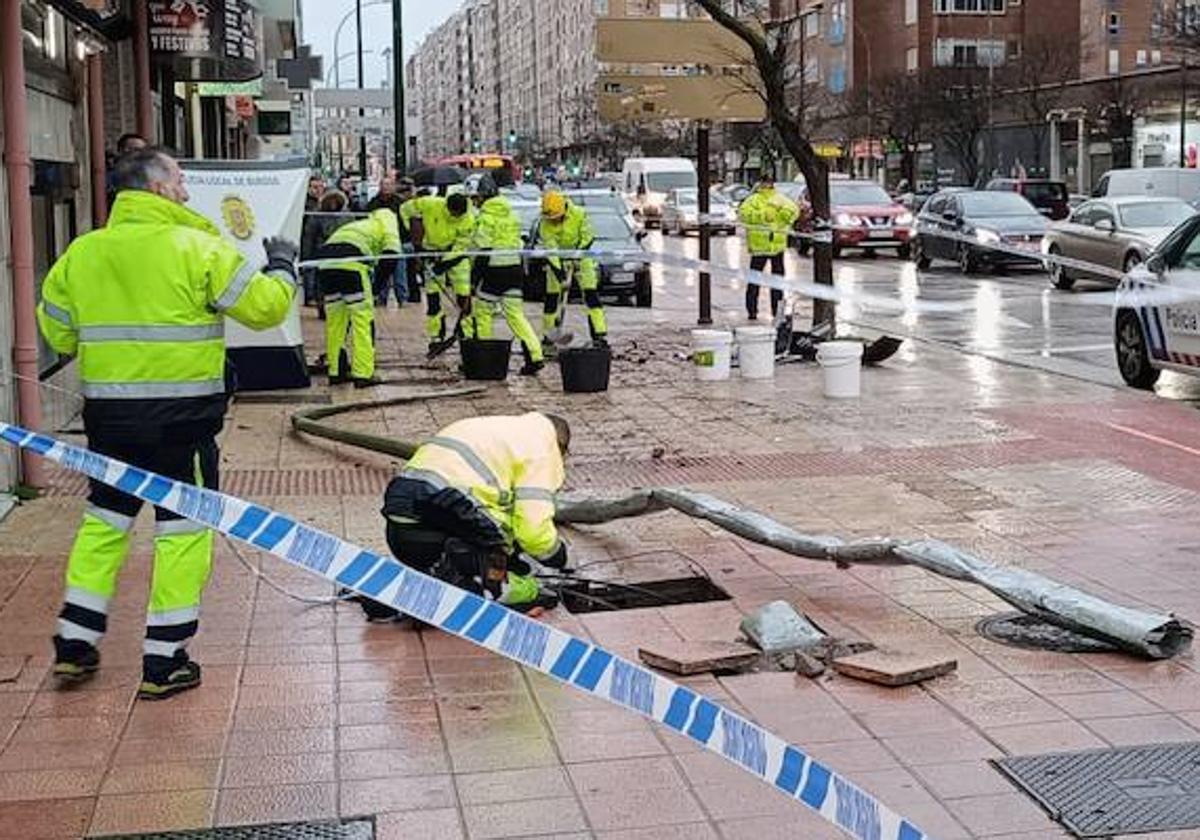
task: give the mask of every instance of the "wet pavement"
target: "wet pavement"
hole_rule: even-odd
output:
[[[365,623],[356,607],[299,604],[255,577],[222,542],[193,655],[206,666],[203,687],[166,703],[134,702],[150,548],[149,522],[141,522],[104,645],[102,675],[82,691],[56,693],[46,679],[63,562],[83,506],[79,480],[56,472],[51,494],[14,512],[0,527],[0,836],[59,838],[339,816],[373,815],[384,838],[840,838],[801,806],[678,737],[440,633]],[[1070,319],[1052,302],[1049,319],[1034,320],[1043,278],[958,277],[939,269],[920,276],[921,294],[995,298],[997,312],[1038,333],[978,311],[953,319],[918,319],[906,346],[886,366],[866,371],[860,401],[827,401],[813,365],[788,365],[772,381],[696,384],[685,359],[696,281],[670,272],[659,278],[654,310],[612,309],[615,364],[612,390],[597,396],[563,395],[556,372],[489,388],[481,396],[376,409],[340,419],[347,427],[403,438],[422,438],[456,417],[542,408],[567,415],[578,434],[568,482],[576,489],[606,493],[656,483],[686,484],[762,511],[800,530],[842,536],[933,536],[1000,562],[1032,569],[1118,602],[1199,616],[1200,422],[1189,404],[988,358],[994,352],[1099,345],[1108,316],[1101,307]],[[744,612],[783,597],[837,636],[957,659],[957,672],[919,687],[885,689],[834,675],[811,680],[784,672],[689,678],[688,685],[745,713],[835,767],[939,839],[1064,837],[1047,816],[989,765],[990,758],[1111,745],[1200,739],[1200,674],[1191,656],[1149,664],[1118,654],[1075,655],[1019,650],[981,637],[976,622],[1009,608],[981,589],[908,568],[834,568],[746,543],[677,514],[664,514],[570,532],[573,557],[589,576],[642,583],[700,568],[732,597],[724,602],[583,615],[557,610],[546,619],[628,656],[649,639],[732,640]],[[222,440],[224,487],[383,551],[378,495],[397,462],[289,433],[287,417],[302,405],[235,404]],[[453,359],[423,364],[420,312],[409,306],[379,319],[381,373],[404,384],[383,386],[372,397],[402,396],[453,378]],[[886,258],[839,262],[840,281],[879,291],[901,288],[908,267]],[[250,561],[297,595],[328,597],[326,584],[254,553]],[[718,283],[718,320],[738,321],[741,291]],[[1088,350],[1079,363],[1103,370],[1102,352]],[[313,347],[320,326],[309,313],[304,327]],[[338,388],[335,403],[365,394]]]

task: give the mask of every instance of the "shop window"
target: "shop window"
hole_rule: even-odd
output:
[[[62,70],[66,71],[69,54],[68,35],[66,22],[61,13],[41,2],[33,2],[26,0],[22,4],[22,16],[23,38],[27,55],[32,55],[37,62],[51,65]]]
[[[1118,75],[1120,72],[1120,52],[1116,49],[1110,49],[1108,52],[1108,73],[1111,75]]]

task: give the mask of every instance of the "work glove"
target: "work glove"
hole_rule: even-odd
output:
[[[273,270],[284,271],[295,280],[296,277],[296,265],[299,255],[299,247],[293,242],[282,237],[271,237],[263,240],[263,246],[267,256],[267,270]]]

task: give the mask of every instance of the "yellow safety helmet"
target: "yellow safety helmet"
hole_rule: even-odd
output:
[[[549,191],[543,197],[541,205],[543,216],[552,221],[556,221],[562,219],[567,214],[567,199],[561,192],[555,191]]]

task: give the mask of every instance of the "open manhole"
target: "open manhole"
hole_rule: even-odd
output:
[[[590,613],[731,600],[731,596],[707,577],[696,576],[631,584],[602,581],[574,580],[567,582],[558,590],[563,604],[570,613]]]
[[[305,404],[332,405],[332,398],[331,394],[285,392],[276,392],[274,393],[238,393],[235,397],[236,402],[248,405],[292,405]]]
[[[1033,616],[1022,613],[1007,613],[986,618],[976,624],[976,630],[981,636],[1000,643],[1024,649],[1072,653],[1112,652],[1120,649],[1104,641],[1053,625]]]
[[[241,826],[128,835],[114,835],[96,840],[373,840],[375,832],[373,819],[360,818],[347,820],[322,820],[262,825]]]
[[[1039,803],[1076,837],[1088,838],[1200,828],[1200,743],[1136,746],[1079,752],[1004,758],[993,764]]]

